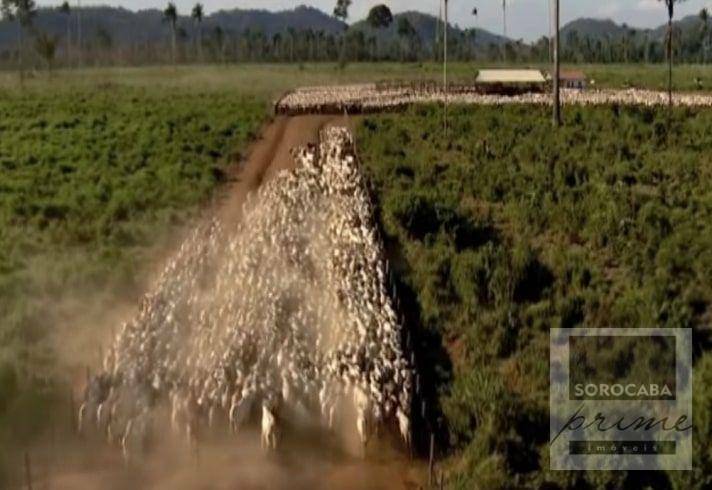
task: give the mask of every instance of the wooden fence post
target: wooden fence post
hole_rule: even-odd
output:
[[[434,435],[431,431],[430,437],[429,460],[429,487],[433,488],[433,481],[434,459]]]
[[[32,487],[31,470],[31,465],[29,452],[25,452],[25,469],[26,485],[28,490],[32,490],[33,486]]]
[[[70,424],[71,434],[76,434],[77,430],[75,415],[75,404],[72,387],[70,388],[69,393],[70,415]]]

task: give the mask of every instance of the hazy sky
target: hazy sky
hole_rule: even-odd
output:
[[[666,11],[661,0],[560,0],[562,24],[577,17],[611,18],[618,22],[626,22],[633,27],[656,27],[666,21]],[[506,0],[508,33],[510,37],[531,40],[549,32],[549,13],[550,0]],[[450,22],[465,27],[476,25],[496,33],[503,33],[502,0],[449,0]],[[235,0],[201,0],[208,13],[221,9],[244,8],[258,8],[270,10],[280,10],[292,8],[300,4],[311,5],[331,14],[336,0]],[[353,0],[349,20],[359,20],[365,16],[369,8],[378,3],[387,3],[395,13],[413,9],[438,15],[439,0]],[[155,7],[163,8],[168,0],[83,0],[82,4],[99,4],[124,7],[133,10]],[[689,0],[676,7],[676,18],[693,13],[697,13],[704,7],[712,8],[712,0]],[[196,0],[174,0],[180,12],[188,13]],[[37,0],[40,5],[58,5],[61,0]],[[471,14],[473,7],[477,7],[480,15],[476,18]],[[70,0],[73,5],[78,0]]]

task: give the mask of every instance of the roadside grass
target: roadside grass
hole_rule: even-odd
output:
[[[79,70],[57,70],[50,76],[41,72],[34,73],[24,86],[25,91],[50,91],[55,93],[68,90],[115,86],[181,88],[197,93],[226,90],[243,95],[257,95],[275,99],[284,92],[299,86],[390,81],[424,80],[442,82],[442,64],[427,62],[422,63],[349,63],[343,69],[334,63],[271,64],[186,65],[168,66],[86,68]],[[594,80],[596,88],[622,88],[633,87],[660,90],[667,90],[667,66],[663,64],[617,64],[613,65],[588,64],[584,65],[563,65],[562,69],[581,69],[589,80]],[[712,65],[681,65],[674,68],[674,89],[684,91],[712,91]],[[456,83],[471,83],[480,68],[526,67],[550,70],[550,64],[456,62],[447,64],[449,80]],[[7,93],[19,90],[18,74],[11,71],[0,71],[0,88]]]
[[[546,107],[453,107],[450,113],[450,139],[443,138],[442,107],[414,107],[400,114],[363,117],[356,136],[361,158],[375,188],[380,219],[415,338],[426,387],[431,385],[444,419],[438,433],[449,454],[450,483],[454,488],[607,488],[637,488],[635,473],[557,472],[548,470],[549,406],[549,329],[557,327],[691,327],[694,333],[695,399],[694,472],[653,473],[647,482],[655,488],[704,488],[712,471],[712,426],[707,415],[712,402],[711,386],[697,383],[712,376],[712,339],[708,325],[712,312],[712,200],[711,111],[698,109],[676,109],[668,134],[666,110],[629,107],[578,107],[565,110],[565,126],[552,132]]]
[[[59,90],[18,90],[0,96],[0,446],[0,463],[14,453],[11,444],[20,445],[38,433],[57,409],[52,401],[60,376],[56,369],[59,355],[80,365],[97,358],[97,343],[82,343],[77,339],[99,339],[106,313],[138,296],[158,255],[174,246],[173,240],[209,200],[218,185],[228,180],[228,167],[235,163],[270,115],[267,98],[234,90],[194,91],[184,87],[166,87],[147,84],[69,86]],[[66,391],[61,406],[63,414],[68,402]]]
[[[462,448],[460,480],[465,487],[478,474],[507,482],[520,471],[503,453],[517,450],[529,464],[540,464],[541,441],[513,434],[504,441],[477,427],[502,424],[502,417],[524,413],[543,418],[546,366],[541,364],[549,325],[575,325],[579,318],[643,321],[664,314],[673,323],[697,322],[708,311],[709,291],[709,197],[704,184],[709,178],[709,117],[695,111],[676,113],[677,134],[668,149],[663,147],[664,127],[660,113],[605,109],[567,110],[567,130],[552,139],[543,108],[469,108],[454,110],[455,138],[448,148],[438,136],[440,116],[435,108],[417,108],[397,116],[369,117],[358,139],[381,191],[384,225],[404,254],[400,272],[416,293],[422,324],[443,335],[456,374],[453,382],[445,370],[438,380],[453,446]],[[15,72],[0,72],[0,487],[5,464],[19,444],[35,435],[54,416],[57,351],[96,330],[103,313],[139,293],[150,263],[167,247],[224,180],[227,164],[234,163],[271,112],[270,101],[296,86],[392,80],[441,80],[440,64],[349,64],[342,70],[333,64],[266,65],[262,64],[83,69],[32,74],[22,88]],[[583,66],[599,87],[632,85],[660,89],[666,80],[665,66]],[[676,88],[686,90],[712,86],[710,67],[682,66],[675,69]],[[512,280],[540,281],[548,270],[555,278],[540,296],[520,298]],[[472,81],[479,64],[449,64],[451,81]],[[98,357],[91,342],[76,350],[77,361]],[[698,353],[700,377],[710,378],[710,356]],[[472,413],[486,414],[501,407],[503,416],[479,421]],[[709,403],[709,395],[702,389],[696,403]],[[479,399],[468,399],[468,392],[484,388]],[[710,421],[701,415],[702,430],[709,431]],[[487,365],[470,376],[471,367]]]

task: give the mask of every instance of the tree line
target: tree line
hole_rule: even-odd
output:
[[[166,36],[159,42],[144,41],[117,42],[106,28],[96,27],[90,32],[82,32],[81,9],[73,9],[67,1],[56,7],[66,20],[66,32],[62,35],[45,33],[34,25],[38,10],[34,0],[1,0],[0,9],[3,19],[14,23],[16,27],[16,43],[0,51],[0,65],[7,67],[16,66],[22,77],[27,69],[43,66],[50,70],[55,66],[124,65],[166,63],[297,62],[412,61],[441,61],[443,54],[441,37],[445,29],[443,19],[437,19],[435,39],[425,39],[406,16],[394,16],[386,4],[377,5],[371,9],[366,19],[369,29],[348,27],[350,0],[337,0],[332,16],[344,22],[345,28],[341,33],[317,29],[296,29],[291,27],[269,35],[259,28],[250,28],[239,31],[216,25],[204,26],[204,6],[197,2],[190,12],[189,22],[181,21],[180,13],[173,2],[168,3],[163,13]],[[577,31],[570,31],[562,37],[561,58],[564,62],[599,63],[659,63],[668,60],[667,36],[656,36],[652,30],[638,30],[623,24],[623,35],[602,37],[583,36]],[[479,31],[473,28],[461,30],[449,26],[447,58],[454,61],[500,61],[516,63],[551,61],[551,40],[545,36],[530,44],[520,40],[511,40],[504,43],[485,42],[478,40]],[[671,29],[672,55],[677,62],[706,63],[712,61],[712,30],[707,9],[702,9],[697,24],[682,30],[678,26]],[[393,25],[388,36],[382,32]],[[472,14],[477,16],[477,8],[473,8]]]

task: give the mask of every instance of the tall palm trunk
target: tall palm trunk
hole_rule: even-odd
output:
[[[560,82],[560,21],[559,0],[554,0],[554,36],[553,57],[554,61],[553,74],[553,123],[555,127],[561,126]]]
[[[67,15],[66,30],[66,51],[65,55],[66,61],[66,66],[69,67],[71,60],[71,54],[70,56],[71,48],[71,15]]]
[[[21,21],[18,16],[17,21],[17,39],[18,61],[18,67],[20,78],[21,83],[25,82],[24,81],[24,60],[23,53],[24,49],[23,40],[23,30]]]
[[[505,63],[507,60],[507,31],[506,8],[506,0],[502,0],[503,22],[503,37],[505,38],[502,47],[502,59]]]
[[[438,51],[440,40],[440,33],[439,31],[441,26],[442,18],[442,2],[439,2],[439,7],[438,20],[436,24],[435,39],[433,50],[434,56],[434,61],[437,62],[439,56]]]
[[[346,37],[347,29],[349,28],[346,28],[343,33],[342,40],[341,57],[342,63],[346,63]]]
[[[176,26],[175,22],[171,22],[171,46],[172,62],[175,66],[176,62]]]
[[[502,0],[503,20],[503,34],[506,39],[507,36],[507,28],[506,9],[506,0]]]
[[[668,69],[668,97],[669,107],[672,107],[673,100],[672,99],[672,74],[673,56],[673,52],[672,45],[673,47],[672,18],[672,14],[669,17],[667,32]]]
[[[81,2],[78,0],[77,17],[77,44],[78,64],[80,68],[82,65],[83,54],[82,45],[82,33],[81,10]]]
[[[444,96],[444,123],[445,135],[447,138],[448,122],[448,92],[447,69],[447,42],[448,20],[448,0],[444,0],[444,26],[443,35],[444,39],[443,56],[443,74]]]
[[[202,21],[198,21],[198,33],[197,37],[198,47],[198,57],[200,62],[202,63],[203,59],[203,55],[202,36]]]

